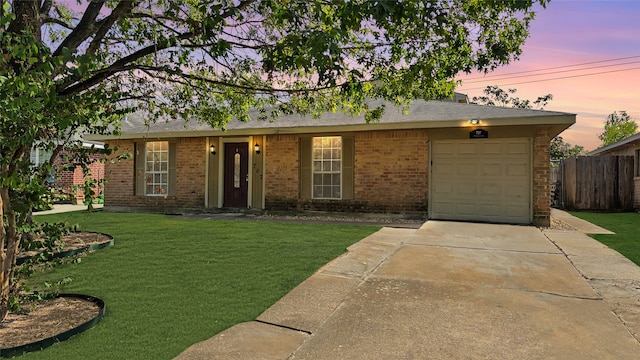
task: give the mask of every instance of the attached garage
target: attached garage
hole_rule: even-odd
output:
[[[520,224],[528,224],[532,222],[532,144],[530,138],[503,138],[501,139],[438,140],[433,141],[431,147],[431,170],[430,219],[496,222]]]

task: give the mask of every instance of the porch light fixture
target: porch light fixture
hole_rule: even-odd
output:
[[[478,119],[471,119],[467,121],[469,122],[468,123],[472,125],[476,125],[480,123],[480,120]]]
[[[260,152],[260,147],[258,143],[257,142],[254,146],[255,152],[256,154],[260,154],[261,150]]]
[[[216,149],[214,144],[213,143],[210,147],[210,153],[215,156],[216,154]]]

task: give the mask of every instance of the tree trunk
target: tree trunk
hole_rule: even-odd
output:
[[[10,204],[9,189],[6,187],[0,189],[0,322],[5,320],[9,310],[9,300],[10,294],[13,284],[13,272],[17,255],[19,251],[19,247],[21,238],[17,231],[16,222],[16,214],[11,209]]]
[[[37,41],[41,41],[41,19],[39,11],[39,5],[40,1],[34,0],[22,0],[18,1],[14,1],[12,5],[15,18],[10,24],[6,30],[10,33],[19,34],[24,31],[27,31],[33,35]]]

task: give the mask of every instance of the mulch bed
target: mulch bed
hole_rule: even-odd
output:
[[[66,252],[97,244],[104,244],[112,240],[112,238],[106,234],[91,232],[73,232],[62,237],[62,241],[64,242],[64,246],[61,251]],[[18,263],[25,259],[35,256],[40,252],[38,251],[26,251],[18,254]]]
[[[32,343],[55,336],[79,326],[96,317],[100,311],[100,307],[94,302],[72,297],[58,297],[60,298],[47,299],[23,306],[24,313],[10,313],[6,319],[0,325],[0,349],[7,349]],[[74,250],[97,244],[102,244],[112,241],[111,237],[105,234],[89,232],[74,232],[63,237],[64,245],[62,252]],[[19,257],[26,258],[37,255],[38,251],[19,253]]]
[[[5,321],[0,324],[0,349],[7,349],[32,343],[55,336],[79,326],[96,317],[100,311],[100,307],[96,303],[82,299],[76,298],[62,297],[38,301],[28,313],[20,314],[10,313]]]

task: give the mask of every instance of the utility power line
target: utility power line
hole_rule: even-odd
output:
[[[546,79],[535,80],[519,82],[512,83],[506,84],[500,84],[497,86],[508,86],[533,83],[548,81],[558,80],[596,75],[619,72],[635,70],[640,69],[640,67],[634,67],[632,68],[622,69],[585,74],[574,75],[570,76],[550,78]],[[480,89],[484,89],[486,87],[478,87],[465,89],[462,91],[476,90]]]
[[[597,66],[581,68],[576,69],[547,72],[541,74],[519,75],[515,76],[497,75],[494,76],[505,76],[501,77],[490,79],[490,81],[498,81],[517,78],[533,77],[564,73],[574,72],[588,70],[599,69],[618,66],[634,64],[640,63],[640,60],[634,61],[614,64]],[[484,79],[483,80],[465,81],[467,83],[476,83],[485,82],[488,80]]]
[[[511,76],[509,75],[525,74],[535,72],[541,72],[543,71],[560,69],[574,67],[588,65],[603,63],[631,59],[640,58],[640,54],[635,56],[623,57],[604,60],[581,63],[561,66],[544,68],[535,70],[522,71],[493,75],[488,75],[480,77],[467,78],[466,80],[480,80],[494,77]],[[616,66],[614,65],[605,65],[608,66]],[[539,75],[544,75],[543,73]]]

